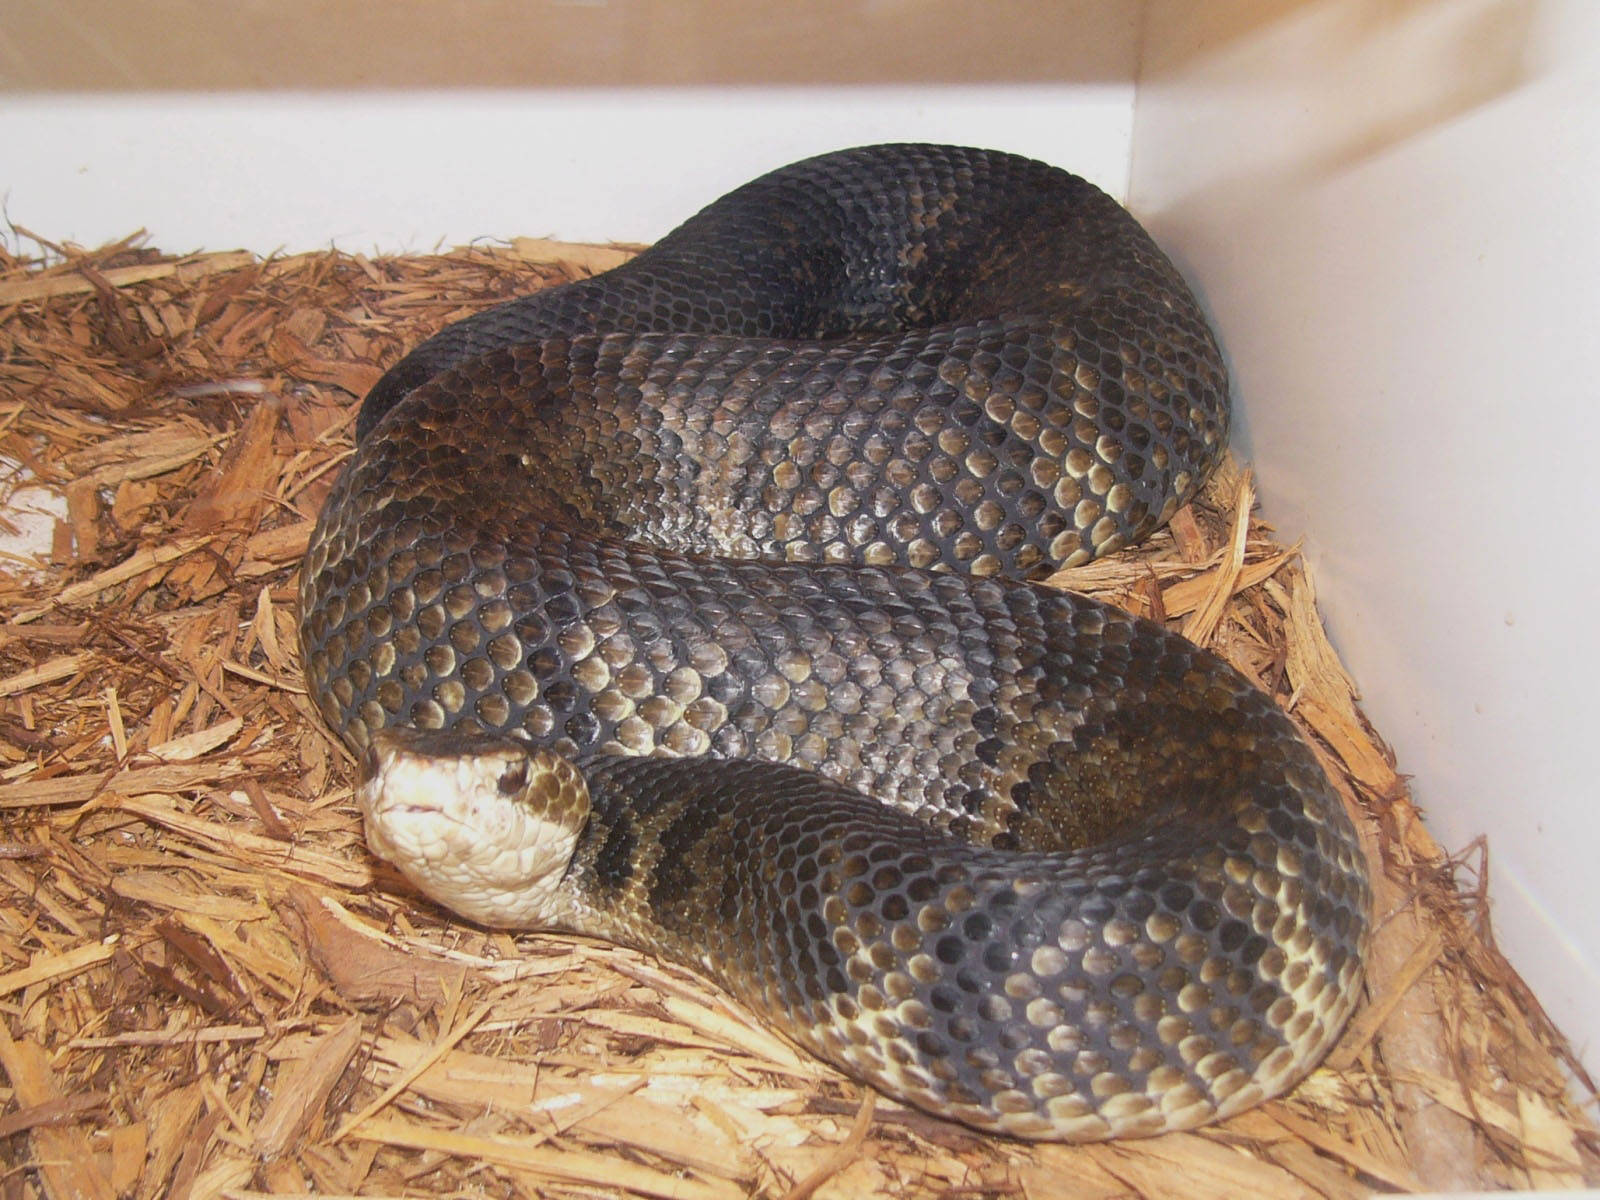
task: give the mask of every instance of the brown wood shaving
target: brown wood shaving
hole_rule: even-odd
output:
[[[295,655],[295,572],[316,512],[348,450],[355,401],[384,366],[437,327],[511,296],[608,268],[632,251],[527,240],[419,257],[163,255],[134,238],[94,251],[55,247],[37,260],[0,253],[0,498],[28,479],[61,492],[68,512],[37,562],[0,561],[0,1162],[0,1197],[249,1197],[273,1194],[780,1197],[910,1194],[957,1197],[1355,1196],[1432,1186],[1555,1188],[1600,1183],[1600,1133],[1566,1083],[1593,1084],[1494,945],[1482,886],[1488,860],[1453,862],[1430,838],[1317,617],[1310,571],[1252,515],[1249,475],[1232,464],[1145,549],[1063,574],[1060,581],[1205,639],[1302,722],[1357,818],[1377,866],[1379,925],[1365,1006],[1326,1065],[1291,1096],[1208,1130],[1116,1146],[1036,1146],[986,1139],[874,1096],[795,1050],[694,975],[608,945],[466,927],[422,900],[365,849],[345,754],[320,731],[302,691]]]

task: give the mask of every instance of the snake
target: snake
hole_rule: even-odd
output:
[[[1371,922],[1369,876],[1353,822],[1315,753],[1279,704],[1221,658],[1156,623],[1041,581],[1051,573],[1139,543],[1194,497],[1225,453],[1229,381],[1217,338],[1182,275],[1120,203],[1066,170],[1001,151],[898,143],[825,153],[739,186],[623,265],[480,310],[421,343],[381,378],[361,404],[354,452],[329,492],[302,564],[299,629],[307,689],[323,720],[356,756],[367,844],[426,896],[481,926],[596,936],[696,970],[793,1043],[898,1101],[984,1133],[1075,1142],[1151,1135],[1222,1119],[1290,1088],[1320,1062],[1357,1002]]]

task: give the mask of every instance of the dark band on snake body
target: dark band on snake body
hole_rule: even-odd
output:
[[[727,196],[622,268],[482,313],[431,338],[386,376],[363,406],[360,446],[326,506],[302,573],[302,642],[310,691],[329,723],[356,749],[397,726],[505,734],[576,760],[591,800],[553,923],[645,946],[706,970],[814,1051],[911,1102],[975,1125],[1029,1136],[1082,1138],[1154,1132],[1224,1115],[1290,1085],[1320,1057],[1353,1005],[1367,929],[1367,883],[1352,827],[1312,754],[1274,704],[1213,655],[1104,605],[1019,581],[1141,539],[1193,494],[1223,452],[1227,383],[1215,341],[1178,274],[1124,210],[1080,179],[1014,156],[948,147],[886,146],[828,155],[775,172]]]

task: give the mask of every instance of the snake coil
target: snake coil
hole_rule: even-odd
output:
[[[1127,212],[1082,179],[1013,155],[951,147],[894,144],[829,154],[776,171],[729,194],[623,267],[481,312],[423,343],[385,376],[363,404],[356,453],[330,494],[303,566],[301,637],[309,689],[326,721],[364,760],[368,840],[432,896],[487,924],[544,924],[637,945],[703,970],[803,1046],[903,1100],[982,1129],[1066,1141],[1149,1134],[1225,1116],[1291,1086],[1325,1052],[1355,1002],[1368,928],[1369,887],[1352,825],[1310,750],[1270,699],[1215,656],[1149,622],[1029,580],[1139,541],[1193,495],[1223,453],[1228,383],[1214,338],[1181,277]]]

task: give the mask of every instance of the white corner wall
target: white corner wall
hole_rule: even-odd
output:
[[[1289,538],[1305,535],[1332,637],[1363,687],[1367,711],[1395,748],[1436,838],[1454,850],[1487,833],[1494,927],[1502,946],[1592,1068],[1600,1066],[1600,923],[1595,895],[1600,839],[1600,779],[1595,754],[1600,698],[1600,640],[1592,607],[1600,588],[1600,128],[1600,5],[1587,0],[1316,0],[1294,4],[1152,0],[1136,109],[1130,203],[1201,287],[1233,365],[1242,451],[1255,461],[1265,512]]]

